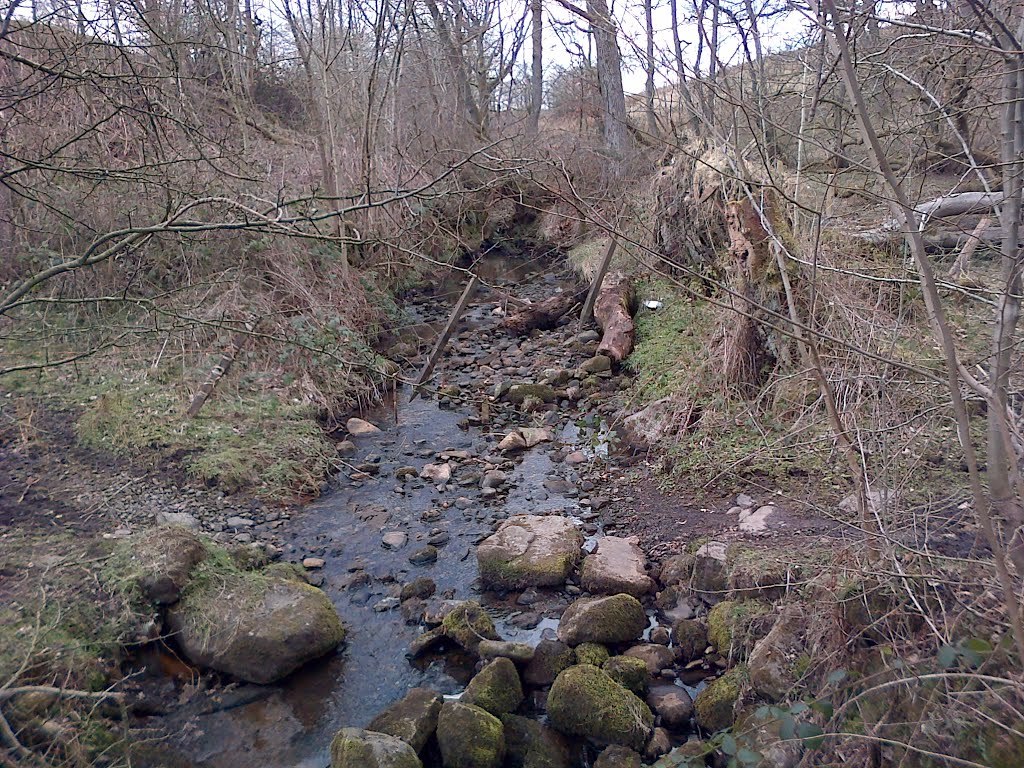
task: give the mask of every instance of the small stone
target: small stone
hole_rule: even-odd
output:
[[[435,483],[441,484],[449,482],[452,476],[451,465],[447,463],[442,464],[426,464],[420,472],[420,477],[427,479]]]
[[[161,511],[156,513],[156,523],[160,526],[178,526],[192,530],[200,530],[200,523],[193,515],[182,512],[171,512]]]
[[[381,600],[373,606],[374,611],[379,612],[384,612],[392,610],[400,606],[400,599],[393,597],[389,597]]]
[[[232,516],[227,519],[226,526],[229,529],[247,528],[254,526],[254,521],[250,519],[238,516]]]
[[[565,458],[565,462],[570,465],[577,465],[585,463],[587,460],[586,455],[581,451],[575,451],[568,454]]]
[[[324,559],[316,557],[308,557],[303,559],[302,566],[308,570],[319,569],[324,567],[325,563]]]
[[[481,481],[481,487],[487,489],[496,489],[502,485],[507,481],[507,477],[505,473],[499,470],[490,470],[485,472]]]
[[[436,584],[431,578],[420,577],[402,586],[399,598],[403,601],[414,598],[427,599],[436,593]]]
[[[665,646],[669,645],[670,639],[670,633],[668,629],[664,627],[659,626],[652,629],[650,633],[650,639],[652,643]]]
[[[353,417],[349,419],[346,424],[346,428],[349,433],[354,436],[362,436],[382,432],[379,428],[373,424],[365,420]]]
[[[415,565],[426,565],[435,562],[438,557],[438,550],[433,545],[428,545],[411,553],[408,558],[409,562]]]
[[[392,550],[398,550],[405,546],[408,540],[408,535],[403,532],[388,532],[383,535],[381,541],[383,547]]]
[[[339,456],[343,458],[349,458],[355,455],[358,450],[356,444],[349,440],[344,440],[337,444],[336,449]]]

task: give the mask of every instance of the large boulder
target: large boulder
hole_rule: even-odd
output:
[[[129,539],[121,545],[121,555],[125,561],[122,570],[132,578],[147,598],[158,605],[169,605],[178,601],[188,582],[194,568],[205,559],[208,553],[206,547],[198,535],[188,528],[177,526],[159,526],[140,536]]]
[[[499,527],[495,534],[480,543],[476,553],[483,587],[495,589],[520,589],[532,586],[558,586],[564,583],[579,562],[583,537],[571,520],[560,516],[517,515],[509,519]]]
[[[630,648],[625,652],[625,656],[641,659],[645,664],[650,677],[657,677],[662,669],[674,667],[675,653],[666,646],[648,643],[644,643]]]
[[[706,732],[713,733],[731,727],[735,719],[735,706],[741,694],[747,673],[745,667],[735,667],[713,681],[697,695],[694,701],[694,709],[697,724]]]
[[[650,677],[646,663],[641,659],[624,655],[609,658],[602,667],[611,678],[621,685],[639,696],[645,695]]]
[[[443,635],[469,652],[476,653],[481,641],[486,640],[500,640],[492,619],[486,610],[477,601],[464,601],[456,606],[444,616],[440,629]]]
[[[608,536],[598,539],[596,551],[585,558],[582,570],[581,584],[584,589],[596,595],[603,595],[624,593],[640,597],[654,590],[654,582],[647,574],[645,569],[646,557],[640,548],[636,537],[624,538]]]
[[[544,687],[552,684],[559,673],[571,666],[575,663],[575,655],[573,650],[564,643],[557,640],[542,639],[535,648],[533,658],[524,669],[523,680],[527,685],[535,687]]]
[[[502,716],[506,747],[505,768],[569,768],[572,763],[570,749],[566,739],[559,733],[531,718],[508,714]]]
[[[514,712],[523,701],[524,696],[518,672],[513,662],[507,658],[499,657],[487,664],[469,683],[461,699],[465,703],[475,705],[497,716]]]
[[[806,666],[808,658],[803,637],[807,623],[803,612],[798,605],[787,605],[783,609],[770,632],[755,644],[749,656],[748,664],[752,689],[760,696],[770,701],[779,701],[787,697],[799,680],[801,665]]]
[[[652,730],[654,717],[647,705],[635,695],[617,683],[602,670],[590,665],[577,665],[562,672],[555,681],[548,695],[547,708],[550,721],[555,728],[566,734],[585,737],[603,744],[618,744],[638,750],[643,749]]]
[[[338,732],[331,744],[331,768],[422,768],[422,763],[413,748],[403,741],[393,736],[355,728],[345,728]]]
[[[417,753],[421,752],[435,732],[443,698],[435,692],[424,688],[414,688],[399,701],[394,703],[375,717],[368,726],[369,730],[394,736],[409,744]]]
[[[619,594],[600,598],[583,598],[575,601],[563,613],[557,632],[558,638],[569,645],[574,646],[587,642],[614,644],[630,642],[640,636],[649,623],[642,605],[631,595]]]
[[[275,682],[309,661],[327,654],[344,640],[345,630],[333,605],[323,592],[307,584],[260,574],[231,572],[217,573],[211,572],[191,585],[178,604],[168,611],[168,621],[179,645],[187,658],[195,664],[229,674],[244,681],[261,684]]]
[[[442,706],[438,721],[437,736],[444,768],[500,768],[505,754],[504,728],[500,720],[481,708],[457,701],[446,701]]]

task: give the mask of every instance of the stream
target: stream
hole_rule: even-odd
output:
[[[412,399],[408,387],[396,391],[391,402],[360,416],[382,429],[379,433],[353,438],[358,450],[324,495],[290,520],[284,558],[297,563],[312,555],[326,563],[310,575],[335,604],[349,632],[340,651],[308,666],[274,687],[242,686],[224,695],[221,706],[198,711],[185,707],[165,718],[164,728],[174,733],[173,741],[195,764],[219,768],[267,765],[325,768],[331,739],[342,726],[364,727],[377,713],[417,685],[447,694],[459,693],[473,673],[473,661],[457,654],[426,656],[411,662],[405,652],[424,627],[407,621],[398,599],[401,586],[419,577],[432,579],[437,591],[424,607],[434,611],[446,600],[478,599],[489,609],[503,638],[534,643],[553,633],[558,617],[573,597],[565,591],[534,591],[511,600],[478,591],[475,545],[511,514],[557,512],[572,517],[591,538],[601,533],[589,494],[598,492],[582,475],[587,465],[608,448],[600,429],[584,426],[574,408],[523,414],[505,408],[494,413],[488,426],[467,424],[478,415],[476,405],[428,396]],[[436,385],[456,388],[462,397],[479,401],[497,381],[535,381],[541,369],[573,368],[589,355],[573,348],[577,323],[529,339],[511,339],[497,329],[496,298],[483,291],[467,311],[437,370]],[[534,275],[532,265],[496,258],[476,263],[473,268],[489,285],[513,283],[518,297],[544,298],[568,283],[568,274]],[[447,284],[415,303],[402,342],[424,345],[424,328],[436,334],[451,309],[445,298],[457,294],[460,287]],[[496,453],[496,445],[511,426],[548,426],[557,438],[522,454],[515,463]],[[446,484],[402,474],[421,471],[424,464],[447,464],[453,473]],[[481,489],[482,472],[496,467],[508,474],[497,494]],[[415,565],[409,558],[429,545],[437,549],[436,561]]]

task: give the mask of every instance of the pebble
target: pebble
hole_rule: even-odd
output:
[[[386,597],[373,606],[374,611],[379,612],[384,612],[392,610],[400,606],[400,600],[395,597]]]
[[[394,531],[385,533],[381,539],[381,543],[384,548],[394,550],[398,550],[405,546],[408,541],[408,535],[403,532]]]
[[[325,560],[317,557],[308,557],[303,559],[302,563],[303,567],[309,570],[318,569],[325,567]]]
[[[226,528],[235,528],[233,529],[251,527],[254,525],[254,521],[248,518],[233,516],[227,519],[226,524]]]
[[[415,565],[426,565],[435,562],[438,557],[438,551],[435,546],[429,545],[415,551],[409,555],[409,562]]]

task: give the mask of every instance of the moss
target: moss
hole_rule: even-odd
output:
[[[521,589],[531,586],[554,586],[563,584],[574,569],[580,557],[566,553],[554,553],[542,558],[533,557],[528,561],[522,557],[507,561],[494,557],[478,559],[479,571],[482,582],[489,588],[506,589]]]
[[[505,753],[504,728],[500,720],[480,707],[459,702],[449,701],[443,704],[439,717],[437,735],[445,768],[499,768]]]
[[[640,636],[649,622],[640,601],[630,595],[622,593],[615,595],[598,598],[583,598],[570,605],[563,614],[559,628],[559,638],[571,646],[576,646],[584,642],[594,642],[614,644],[628,642]]]
[[[492,661],[473,677],[463,694],[462,701],[479,707],[497,716],[514,712],[523,701],[524,696],[518,672],[513,662],[507,658],[499,657]]]
[[[576,665],[562,672],[555,681],[549,693],[547,704],[549,718],[556,728],[566,734],[591,738],[601,743],[621,744],[642,751],[652,730],[654,717],[646,703],[619,684],[602,670],[590,665]]]
[[[587,643],[581,644],[574,649],[576,656],[577,664],[588,664],[599,667],[608,659],[610,654],[605,646],[597,643]]]
[[[707,639],[719,654],[741,660],[746,658],[754,643],[768,631],[767,621],[770,608],[768,604],[752,601],[725,601],[713,607],[707,618]]]
[[[716,732],[728,728],[733,724],[735,715],[735,705],[747,676],[746,669],[742,666],[734,668],[715,680],[699,693],[694,701],[694,708],[698,725],[707,732]]]
[[[490,616],[476,601],[465,601],[457,606],[445,616],[442,622],[442,630],[447,637],[467,650],[475,651],[481,640],[486,639],[495,640],[500,639]]]
[[[603,669],[613,680],[637,695],[643,695],[647,689],[649,676],[646,664],[642,659],[629,656],[616,656],[608,659],[604,662]]]
[[[352,728],[345,728],[338,732],[332,741],[330,746],[331,768],[422,768],[422,764],[412,747],[393,736]]]
[[[556,390],[552,386],[541,384],[528,384],[525,383],[512,385],[506,394],[506,398],[510,401],[516,404],[522,404],[529,398],[534,398],[544,403],[549,403],[554,402],[557,398]]]
[[[688,663],[703,656],[708,644],[708,629],[700,621],[693,619],[683,619],[676,622],[672,627],[671,633],[673,642],[682,655],[684,661]]]

